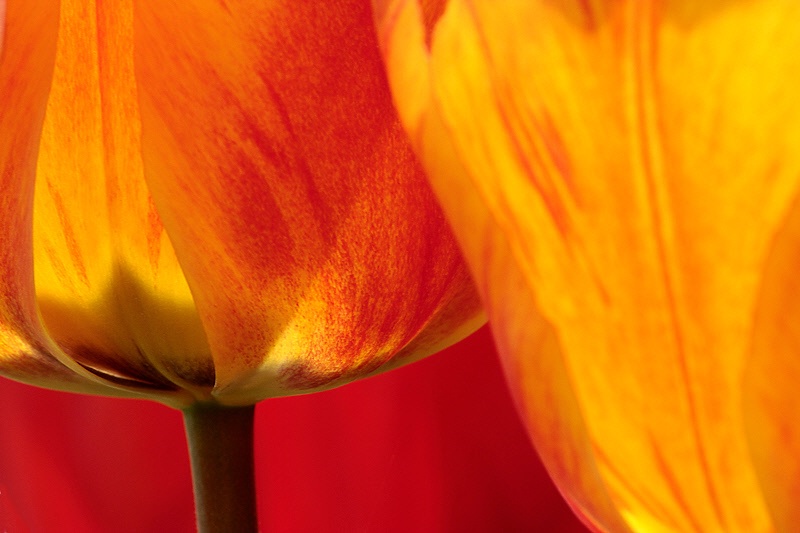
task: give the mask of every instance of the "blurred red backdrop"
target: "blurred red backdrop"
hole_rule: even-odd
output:
[[[256,413],[256,466],[261,530],[270,533],[512,532],[585,533],[545,474],[521,426],[504,385],[488,330],[484,328],[466,341],[428,359],[390,373],[324,393],[261,402]],[[0,379],[0,532],[21,533],[192,532],[194,524],[189,467],[180,413],[151,402],[97,398],[41,390]]]

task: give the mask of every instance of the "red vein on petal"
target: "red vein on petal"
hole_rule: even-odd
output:
[[[535,189],[568,248],[573,241],[574,233],[571,229],[569,209],[556,183],[546,179],[549,174],[558,174],[567,185],[572,184],[571,168],[564,144],[553,128],[547,128],[547,118],[544,124],[534,124],[535,132],[530,132],[528,127],[518,127],[519,122],[511,118],[524,116],[525,112],[519,109],[506,109],[505,104],[513,104],[514,99],[511,95],[512,89],[508,87],[500,87],[494,81],[491,85],[499,119],[508,133],[508,140],[516,156],[516,161],[524,171],[528,180]],[[473,0],[465,0],[465,4],[472,19],[483,51],[487,66],[492,67],[494,63],[488,38],[482,26]],[[544,146],[538,146],[533,133],[542,138]],[[569,189],[574,192],[576,187],[570,185]],[[548,157],[543,157],[542,151],[546,153]],[[535,169],[532,160],[537,164]],[[506,212],[511,211],[503,206]],[[534,149],[528,151],[527,146]]]
[[[448,0],[413,0],[418,2],[422,12],[423,22],[425,30],[425,42],[426,48],[430,51],[432,37],[437,22],[444,12],[448,3]]]
[[[594,445],[593,450],[596,456],[598,463],[601,464],[605,475],[613,478],[614,482],[625,490],[631,499],[636,501],[654,517],[660,519],[664,525],[671,527],[675,531],[679,531],[678,522],[666,507],[650,494],[646,487],[635,487],[629,483],[628,477],[622,473],[599,446]]]
[[[660,159],[661,133],[663,129],[659,115],[652,103],[656,93],[652,80],[646,74],[654,71],[656,44],[657,9],[659,2],[651,0],[645,3],[632,2],[628,3],[629,15],[631,63],[630,81],[636,108],[634,127],[638,128],[637,137],[641,142],[639,153],[642,176],[645,180],[655,243],[661,268],[660,272],[669,314],[672,334],[675,341],[676,357],[689,412],[689,421],[699,465],[713,511],[722,526],[726,530],[723,510],[713,483],[709,461],[704,445],[696,398],[691,387],[691,378],[685,344],[681,330],[676,291],[677,275],[672,270],[674,252],[668,250],[667,216],[669,212]],[[678,487],[672,487],[674,493],[680,494]],[[686,516],[695,524],[695,520],[690,514]],[[661,470],[667,470],[661,463]],[[671,478],[664,478],[670,484]]]
[[[592,0],[578,0],[579,7],[583,12],[585,16],[586,29],[591,32],[595,31],[597,29],[598,23],[594,9],[592,5]]]
[[[67,247],[71,262],[78,276],[85,286],[89,286],[89,281],[86,268],[80,248],[78,244],[74,228],[68,214],[62,198],[58,191],[52,186],[50,181],[48,181],[48,189],[54,203]]]
[[[686,519],[691,523],[693,530],[698,532],[703,531],[702,524],[694,517],[690,506],[682,493],[680,484],[669,466],[659,444],[651,433],[648,437],[654,458],[656,459],[656,464],[664,479],[668,488],[672,494],[674,499],[685,515]]]

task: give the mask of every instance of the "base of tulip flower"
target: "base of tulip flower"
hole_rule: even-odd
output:
[[[185,427],[191,460],[197,521],[199,533],[257,533],[257,518],[253,461],[253,444],[254,406],[238,407],[225,407],[207,404],[198,404],[183,411]]]

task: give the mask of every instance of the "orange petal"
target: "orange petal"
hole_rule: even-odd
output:
[[[308,4],[246,1],[223,5],[215,1],[153,1],[136,3],[135,53],[142,109],[145,174],[162,217],[183,264],[214,353],[219,398],[230,403],[253,401],[264,397],[332,386],[377,371],[426,329],[470,283],[466,268],[398,123],[384,77],[368,7],[354,0]],[[480,311],[475,297],[447,322],[455,326],[475,320]]]
[[[105,378],[129,386],[168,391],[183,388],[193,389],[199,397],[215,383],[210,351],[185,280],[144,183],[140,140],[141,130],[133,68],[133,1],[62,0],[58,47],[38,159],[35,196],[34,237],[36,292],[42,316],[50,335],[73,359]]]
[[[419,132],[423,158],[427,163],[437,192],[459,207],[448,212],[452,225],[462,231],[458,235],[467,258],[480,258],[474,273],[488,313],[493,323],[493,332],[511,389],[536,448],[550,474],[577,515],[588,525],[603,524],[601,531],[623,533],[630,531],[616,509],[598,469],[598,462],[576,394],[556,333],[536,307],[534,296],[497,225],[486,208],[476,188],[471,186],[465,169],[451,145],[442,141],[448,134],[438,116],[430,114]]]
[[[437,159],[453,149],[465,170],[460,187],[474,187],[482,202],[468,216],[485,209],[495,224],[485,237],[465,223],[456,227],[486,302],[499,301],[501,309],[488,308],[501,340],[517,327],[504,318],[517,309],[538,308],[555,332],[605,487],[631,529],[645,531],[768,531],[771,525],[747,451],[741,419],[741,384],[758,284],[767,245],[800,184],[800,109],[795,98],[800,80],[788,74],[799,69],[796,3],[787,1],[748,3],[532,2],[451,0],[434,30],[430,54],[419,43],[422,25],[407,1],[384,22],[382,42],[397,104],[451,219],[466,208]],[[470,242],[505,242],[530,292],[509,290],[502,273],[486,273],[493,254]],[[532,356],[517,344],[505,344],[502,351],[524,369]],[[516,386],[528,390],[546,386],[536,374],[522,370]],[[436,120],[444,123],[449,141],[424,133]],[[538,399],[530,392],[522,401],[533,412]]]
[[[800,496],[800,424],[797,419],[800,406],[797,389],[800,378],[800,330],[800,307],[797,296],[799,289],[797,271],[800,260],[800,202],[795,201],[786,223],[776,237],[770,254],[758,303],[752,355],[744,375],[744,407],[745,423],[757,473],[777,530],[788,533],[796,530],[800,517],[797,501]]]
[[[56,50],[59,9],[59,2],[29,2],[21,0],[1,3],[0,22],[5,15],[3,47],[0,59],[0,99],[2,106],[0,117],[0,206],[0,275],[0,373],[14,379],[52,388],[116,395],[133,395],[102,385],[102,380],[92,380],[87,372],[64,356],[46,335],[38,318],[34,290],[32,239],[33,199],[36,159]]]
[[[0,53],[1,55],[3,50],[4,44],[4,40],[6,20],[6,0],[0,0]]]

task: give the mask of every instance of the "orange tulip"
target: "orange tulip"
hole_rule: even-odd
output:
[[[472,332],[485,320],[465,264],[395,114],[377,43],[369,3],[353,0],[297,5],[279,2],[187,0],[0,0],[3,33],[0,77],[0,375],[57,389],[153,399],[184,410],[201,531],[256,531],[252,444],[254,403],[264,398],[317,391],[394,368],[439,350]]]
[[[487,308],[511,384],[532,437],[552,476],[578,513],[599,532],[740,532],[795,531],[800,520],[800,437],[796,388],[800,372],[798,361],[796,274],[800,251],[800,76],[800,5],[790,0],[638,2],[634,1],[556,2],[540,0],[375,0],[379,36],[398,109],[461,244]]]
[[[177,407],[210,400],[225,405],[248,405],[265,398],[325,389],[407,363],[459,340],[482,323],[482,312],[457,248],[395,116],[375,38],[369,6],[350,0],[303,7],[250,1],[230,5],[205,1],[61,0],[44,2],[8,0],[0,78],[2,109],[0,147],[0,372],[8,377],[49,387],[104,394],[152,398]]]

